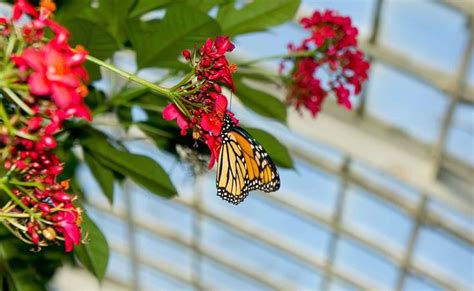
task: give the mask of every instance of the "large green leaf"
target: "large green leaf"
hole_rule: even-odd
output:
[[[101,18],[106,20],[108,31],[112,34],[119,43],[123,43],[126,39],[126,29],[129,12],[134,4],[135,0],[99,0],[99,7],[97,11]]]
[[[103,19],[98,18],[96,13],[96,9],[93,9],[91,5],[91,1],[79,0],[55,0],[58,7],[57,11],[54,16],[59,23],[63,24],[70,20],[75,19],[83,19],[88,20],[92,22],[102,22]]]
[[[294,168],[294,164],[292,158],[289,153],[287,148],[282,144],[273,136],[267,132],[260,129],[254,128],[245,128],[251,135],[254,138],[262,145],[275,163],[279,166],[285,168]]]
[[[230,1],[220,9],[217,18],[218,22],[220,23],[224,34],[231,36],[239,34],[265,30],[270,27],[283,23],[292,19],[298,8],[300,3],[300,0],[254,0],[253,2],[245,6],[241,9],[236,9],[235,6],[234,1]]]
[[[100,281],[102,281],[106,272],[109,259],[109,247],[105,237],[97,226],[87,215],[83,215],[83,220],[82,227],[83,231],[87,232],[88,242],[79,245],[74,248],[74,252],[81,263]]]
[[[113,204],[114,188],[114,180],[115,178],[113,172],[99,163],[86,151],[84,154],[84,158],[92,173],[102,190],[105,195],[111,204]]]
[[[246,106],[260,115],[272,118],[280,122],[285,123],[287,117],[286,108],[282,101],[275,97],[265,92],[258,90],[246,85],[240,78],[235,78],[234,80],[238,97],[241,102]]]
[[[195,7],[200,10],[204,12],[208,12],[211,9],[217,5],[220,5],[226,3],[224,2],[228,2],[228,0],[184,0],[185,3],[190,6]]]
[[[220,32],[220,28],[217,22],[205,13],[191,7],[181,4],[174,5],[167,9],[164,19],[160,22],[142,22],[139,18],[131,20],[127,28],[128,35],[133,47],[137,53],[137,61],[140,68],[156,66],[160,66],[160,62],[167,61],[176,60],[181,51],[186,48],[193,48],[204,42],[206,38],[217,36]]]
[[[81,139],[81,143],[86,150],[97,162],[110,169],[132,179],[137,183],[155,194],[165,197],[171,197],[176,196],[177,192],[168,175],[158,163],[151,158],[141,155],[131,153],[125,150],[118,149],[110,144],[108,142],[103,135],[89,129],[88,135]]]
[[[172,0],[138,0],[134,6],[133,9],[130,14],[130,17],[138,17],[146,13],[162,7],[174,1]]]
[[[98,24],[85,19],[72,19],[63,24],[70,30],[72,37],[72,44],[81,44],[88,50],[90,54],[97,58],[104,60],[112,56],[112,55],[118,48],[118,43],[114,38],[105,28]],[[100,78],[100,73],[98,65],[87,62],[86,64],[86,68],[92,81]]]

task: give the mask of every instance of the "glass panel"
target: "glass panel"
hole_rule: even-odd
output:
[[[405,280],[404,287],[403,289],[407,291],[414,290],[432,291],[443,290],[438,286],[434,284],[425,279],[413,275],[409,275]]]
[[[347,270],[356,275],[363,278],[376,286],[380,286],[381,289],[392,289],[396,281],[398,274],[396,267],[385,259],[377,255],[371,251],[350,240],[343,239],[338,242],[338,250],[335,263],[335,267]]]
[[[442,276],[462,282],[467,290],[469,286],[474,286],[474,277],[472,276],[474,269],[474,254],[472,246],[465,244],[443,232],[434,230],[429,228],[423,228],[418,239],[414,255],[414,262],[417,264],[426,264]]]
[[[378,198],[374,194],[370,194],[358,188],[349,188],[347,195],[347,199],[344,211],[343,222],[362,231],[362,233],[369,235],[371,240],[382,244],[399,252],[403,251],[409,238],[410,232],[413,226],[413,222],[404,214],[400,210]]]
[[[381,37],[381,43],[397,50],[409,56],[414,60],[433,66],[439,70],[455,72],[460,61],[460,56],[463,52],[467,41],[468,32],[466,28],[466,20],[463,14],[432,1],[407,1],[389,0],[385,1],[382,24],[380,33]]]
[[[358,161],[354,161],[351,165],[351,170],[373,181],[378,185],[382,185],[391,191],[395,194],[401,196],[406,199],[413,203],[417,203],[421,196],[416,190],[411,187],[380,171],[368,165]]]
[[[445,151],[459,160],[474,166],[474,106],[459,103],[461,104],[457,104],[453,119],[448,134],[445,146]]]
[[[434,143],[438,136],[441,121],[445,113],[448,102],[448,98],[437,90],[419,81],[412,78],[405,73],[379,63],[373,63],[371,75],[371,80],[368,85],[367,112],[377,118],[393,126],[426,143]]]
[[[247,266],[264,270],[271,270],[271,272],[265,272],[265,275],[290,282],[297,286],[301,286],[301,288],[318,285],[321,278],[313,269],[306,265],[300,263],[291,257],[272,249],[261,247],[266,245],[264,245],[240,236],[236,235],[236,232],[226,229],[219,225],[206,221],[203,230],[203,240],[202,244],[214,250],[215,253],[220,256],[225,256],[233,261],[243,267]]]

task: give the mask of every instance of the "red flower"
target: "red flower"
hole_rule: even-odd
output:
[[[86,52],[82,50],[78,50],[74,52],[61,49],[51,44],[48,44],[39,49],[31,48],[27,48],[22,55],[11,58],[23,72],[28,68],[34,69],[28,79],[28,83],[31,93],[38,96],[50,96],[57,106],[69,116],[75,116],[84,118],[90,121],[91,117],[88,109],[83,102],[83,98],[88,94],[87,88],[81,83],[88,80],[87,73],[81,65],[85,58]]]
[[[13,18],[14,20],[18,20],[23,14],[24,13],[28,14],[34,18],[38,18],[39,14],[34,7],[30,4],[29,4],[28,0],[17,0],[14,6],[13,7]]]
[[[224,115],[227,110],[227,99],[224,95],[219,95],[216,100],[214,106],[215,110],[209,113],[203,113],[201,116],[201,126],[204,130],[209,131],[215,136],[219,135],[222,127]]]
[[[303,40],[301,46],[289,45],[290,51],[308,52],[308,56],[293,58],[294,64],[291,76],[290,88],[287,98],[287,103],[294,106],[298,109],[303,105],[315,116],[320,110],[325,98],[331,93],[337,96],[338,104],[350,110],[352,106],[349,97],[352,91],[356,94],[360,93],[362,84],[368,79],[367,71],[370,65],[364,58],[363,53],[358,50],[356,37],[358,33],[357,29],[352,26],[350,18],[341,16],[330,9],[322,13],[316,10],[310,18],[303,18],[300,22],[304,28],[310,30],[311,36]],[[323,78],[319,77],[323,74],[327,75]]]
[[[189,128],[189,124],[188,121],[182,112],[177,108],[175,104],[168,104],[164,109],[162,113],[163,119],[167,120],[168,121],[175,120],[176,118],[178,126],[183,130],[187,130]]]
[[[210,161],[208,167],[210,170],[213,167],[217,159],[218,159],[220,147],[220,139],[217,137],[210,135],[205,135],[204,138],[207,145],[210,151]]]
[[[179,127],[181,128],[181,134],[185,135],[189,128],[192,132],[192,137],[196,140],[200,140],[206,144],[209,148],[211,153],[211,158],[209,166],[211,169],[218,155],[220,144],[220,134],[225,114],[227,114],[227,99],[222,93],[221,85],[225,85],[232,90],[235,91],[232,75],[236,68],[234,65],[230,65],[227,60],[225,54],[233,50],[234,46],[227,36],[219,36],[214,39],[208,38],[204,44],[199,48],[199,53],[183,50],[182,54],[190,63],[194,70],[195,75],[189,78],[181,87],[176,89],[180,96],[186,101],[181,104],[189,112],[189,116],[184,116],[183,111],[174,104],[167,105],[163,111],[163,118],[168,121],[176,119]]]
[[[215,42],[213,42],[212,38],[208,38],[205,43],[201,46],[200,53],[201,59],[197,68],[196,71],[198,78],[207,79],[218,82],[221,82],[228,86],[235,92],[235,86],[232,79],[232,74],[235,70],[234,66],[230,65],[229,64],[225,56],[224,56],[226,52],[231,52],[235,47],[227,36],[217,36]]]
[[[57,231],[63,234],[65,244],[65,248],[66,252],[71,252],[74,246],[80,244],[81,237],[80,232],[78,225],[78,215],[75,211],[71,210],[72,211],[64,211],[59,213],[52,217],[53,220],[56,221],[55,227]]]

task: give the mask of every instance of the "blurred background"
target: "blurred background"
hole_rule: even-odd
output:
[[[474,77],[473,29],[474,0],[336,0],[330,1],[304,0],[296,19],[311,14],[314,9],[334,9],[352,18],[360,32],[359,42],[371,61],[370,78],[362,94],[353,100],[358,106],[350,113],[327,101],[322,113],[314,120],[303,113],[289,112],[290,129],[245,110],[234,97],[232,107],[243,123],[269,131],[288,146],[295,160],[295,170],[281,170],[282,189],[272,194],[251,193],[248,199],[236,208],[216,196],[214,171],[194,179],[190,167],[159,151],[132,129],[124,138],[132,151],[149,155],[158,160],[169,171],[181,196],[171,200],[160,199],[129,183],[122,192],[117,186],[114,206],[110,207],[85,165],[81,172],[82,183],[91,202],[86,209],[106,234],[112,251],[106,280],[101,286],[84,271],[67,266],[59,272],[51,286],[52,290],[245,290],[346,290],[361,289],[384,290],[466,290],[474,288],[473,180],[474,174]],[[234,57],[246,59],[286,52],[286,44],[300,41],[305,35],[295,21],[262,33],[237,37]],[[124,68],[133,67],[133,57],[128,51],[116,55],[113,60]],[[278,62],[262,63],[263,69],[276,70]],[[141,74],[156,79],[156,70]],[[102,84],[106,87],[112,83],[105,77]]]

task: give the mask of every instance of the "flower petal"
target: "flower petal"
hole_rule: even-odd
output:
[[[162,113],[163,119],[170,121],[176,119],[178,116],[178,110],[174,104],[168,104],[164,109]]]
[[[177,123],[179,127],[179,128],[183,129],[187,129],[189,128],[189,124],[186,118],[179,112],[177,118]]]
[[[227,111],[227,107],[228,103],[227,98],[223,95],[219,95],[217,98],[215,103],[216,113],[218,113],[218,115],[222,114],[222,115]]]
[[[28,80],[28,84],[30,88],[30,90],[32,94],[42,96],[47,95],[51,93],[51,89],[49,81],[46,79],[46,75],[42,73],[38,72],[31,74]]]

